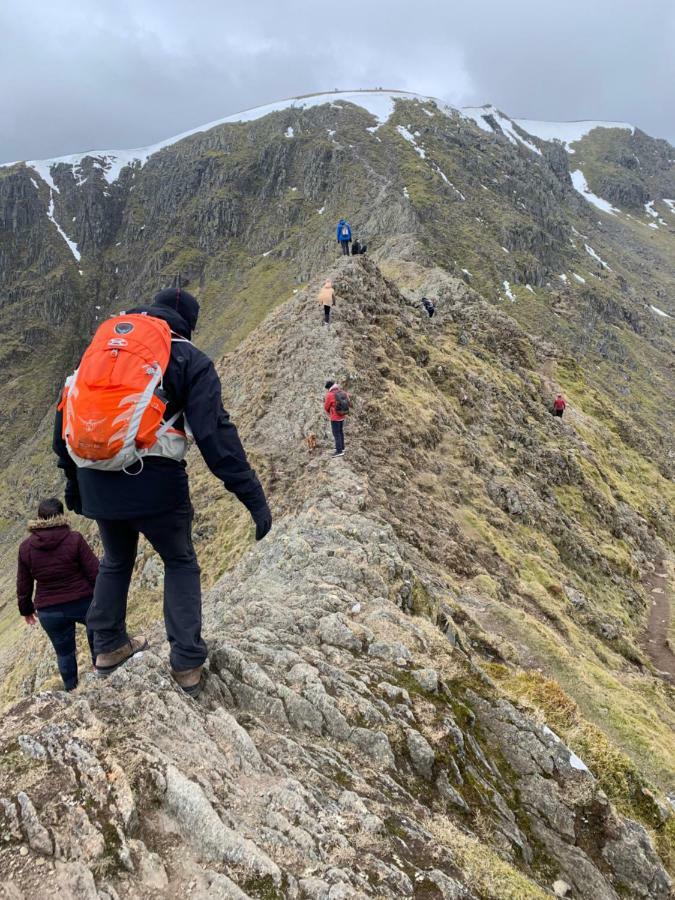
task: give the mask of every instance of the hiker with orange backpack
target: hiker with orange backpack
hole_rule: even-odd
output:
[[[336,382],[329,380],[324,384],[327,392],[324,402],[324,411],[328,414],[335,443],[335,451],[331,458],[341,457],[345,453],[344,422],[351,409],[351,400],[347,392],[342,389]]]
[[[93,630],[97,674],[106,676],[148,646],[145,637],[129,637],[126,628],[127,597],[140,534],[144,535],[164,561],[164,615],[173,678],[185,692],[196,696],[200,689],[207,648],[201,634],[201,601],[200,572],[191,538],[193,514],[184,459],[190,433],[211,471],[248,509],[256,525],[256,540],[262,539],[271,528],[272,519],[263,488],[249,464],[236,429],[222,405],[220,380],[210,359],[189,341],[199,315],[199,304],[191,294],[177,286],[157,293],[153,305],[111,318],[99,327],[76,372],[68,379],[56,417],[53,447],[67,478],[66,501],[68,508],[98,522],[104,553],[86,624]]]

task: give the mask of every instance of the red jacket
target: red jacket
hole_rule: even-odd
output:
[[[558,411],[566,409],[566,400],[562,397],[557,397],[554,401],[553,408]]]
[[[339,385],[333,385],[327,393],[324,404],[324,410],[329,416],[331,421],[343,421],[347,416],[339,414],[335,411],[335,391],[342,390]]]
[[[20,614],[27,617],[39,609],[58,604],[85,599],[92,596],[99,566],[99,561],[81,534],[72,530],[61,516],[52,525],[42,528],[43,522],[34,523],[31,529],[32,533],[19,547],[17,578],[17,595]],[[37,587],[33,597],[35,582]]]

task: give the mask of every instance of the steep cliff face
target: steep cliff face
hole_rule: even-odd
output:
[[[515,122],[492,108],[462,113],[418,97],[318,97],[220,124],[157,148],[0,168],[0,311],[4,331],[0,452],[7,505],[1,533],[0,669],[4,702],[25,697],[2,718],[5,861],[24,894],[35,893],[34,853],[46,855],[52,876],[77,896],[149,896],[192,889],[204,896],[300,896],[539,897],[560,877],[578,897],[668,896],[667,868],[673,869],[672,732],[675,722],[672,691],[641,639],[655,591],[668,595],[674,542],[673,439],[673,150],[629,128]],[[212,675],[198,705],[179,696],[166,679],[159,630],[147,657],[103,686],[85,686],[75,698],[53,692],[58,680],[43,636],[20,629],[12,595],[14,549],[38,497],[61,489],[49,450],[52,408],[58,386],[99,318],[149,297],[180,271],[203,302],[199,344],[222,361],[224,394],[269,490],[279,524],[268,540],[253,549],[247,517],[192,457],[195,534],[207,585],[216,584],[206,607]],[[356,400],[347,457],[329,464],[320,388],[328,375],[344,379]],[[158,619],[161,573],[148,547],[141,547],[130,614],[133,626]],[[376,260],[335,261],[334,223],[346,214]],[[313,292],[330,273],[339,285],[335,326],[322,331]],[[571,403],[562,424],[547,412],[558,389]],[[438,314],[429,322],[418,307],[422,295],[438,298]],[[308,454],[304,437],[317,434],[322,455]],[[625,191],[624,169],[638,186]]]
[[[334,327],[322,330],[312,292],[299,294],[271,315],[223,365],[223,379],[251,446],[263,460],[279,520],[274,533],[217,584],[205,602],[205,631],[210,641],[210,675],[198,702],[184,697],[170,684],[159,631],[153,635],[153,649],[103,683],[85,685],[76,696],[44,691],[9,708],[3,717],[0,819],[3,831],[2,870],[17,890],[30,897],[39,881],[35,860],[66,896],[343,897],[544,898],[553,886],[579,898],[670,897],[670,881],[653,843],[667,849],[668,815],[655,794],[645,794],[641,815],[648,827],[623,817],[609,798],[608,757],[579,758],[549,725],[543,713],[518,709],[498,682],[523,672],[515,645],[507,662],[474,616],[479,602],[507,609],[520,601],[486,593],[501,575],[493,561],[475,557],[472,571],[459,574],[461,553],[448,550],[462,517],[439,504],[436,523],[428,520],[438,492],[453,490],[446,473],[433,468],[427,454],[452,467],[450,443],[468,436],[419,351],[423,346],[458,367],[464,350],[443,347],[454,334],[450,308],[433,332],[407,300],[365,260],[351,260],[332,272],[340,296]],[[329,463],[319,402],[326,371],[340,377],[355,395],[355,416],[348,428],[348,455]],[[459,309],[477,303],[461,284],[448,284]],[[549,443],[565,456],[572,428],[556,430]],[[319,454],[309,454],[301,439],[310,432],[319,438]],[[493,313],[493,329],[518,327]],[[406,395],[416,427],[402,413]],[[438,444],[439,429],[447,428],[448,443]],[[421,490],[434,502],[419,503]]]

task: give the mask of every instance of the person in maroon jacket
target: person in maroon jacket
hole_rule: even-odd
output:
[[[56,653],[58,666],[66,691],[71,691],[78,685],[78,671],[76,651],[76,623],[86,625],[85,619],[91,602],[99,566],[99,561],[81,534],[71,530],[65,517],[62,503],[56,497],[40,502],[37,520],[29,523],[30,536],[20,545],[17,575],[17,594],[19,611],[28,625],[36,625],[36,616],[51,642]],[[93,635],[87,628],[87,636],[93,661]]]
[[[552,413],[556,417],[562,418],[564,411],[566,407],[566,401],[563,396],[560,392],[556,397],[553,403]]]

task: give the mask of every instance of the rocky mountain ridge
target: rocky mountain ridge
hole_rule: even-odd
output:
[[[629,127],[564,130],[556,143],[489,107],[463,116],[424,98],[375,98],[385,111],[330,94],[327,102],[292,105],[184,137],[106,181],[105,159],[49,166],[44,178],[28,165],[0,168],[0,314],[4,325],[1,458],[6,507],[1,526],[0,695],[9,706],[1,721],[0,794],[6,798],[4,833],[13,891],[35,892],[38,859],[65,896],[183,896],[189,886],[206,896],[307,896],[538,897],[565,881],[568,896],[666,896],[673,867],[674,699],[665,675],[656,670],[642,635],[654,596],[665,597],[672,584],[674,536],[673,435],[673,149]],[[207,604],[213,670],[206,695],[196,708],[175,693],[165,676],[158,630],[151,654],[110,683],[67,698],[55,691],[54,662],[41,634],[28,633],[16,615],[12,587],[16,545],[38,497],[62,489],[49,450],[53,400],[99,318],[149,297],[180,271],[203,303],[199,344],[221,361],[224,395],[269,492],[279,525],[269,540],[253,550],[247,518],[191,456],[196,540],[206,583],[216,585]],[[321,416],[321,385],[330,373],[346,381],[357,402],[341,477],[306,450],[308,433],[328,447]],[[147,546],[140,549],[130,614],[134,628],[157,620],[161,573]],[[363,259],[335,263],[334,221],[347,214],[378,267]],[[322,332],[314,292],[327,273],[339,284],[336,325]],[[282,782],[294,782],[279,806],[248,788]],[[547,406],[558,389],[571,403],[562,424],[552,420]],[[200,849],[175,851],[201,818]],[[439,299],[434,321],[421,317],[422,295]],[[174,735],[185,732],[201,750],[193,759]],[[115,728],[119,720],[134,722],[133,735]],[[241,869],[242,852],[259,868]],[[667,654],[667,622],[658,636]]]
[[[399,536],[363,463],[377,437],[366,403],[370,373],[362,367],[363,342],[381,341],[396,320],[415,332],[407,301],[370,263],[353,259],[333,273],[340,294],[339,321],[331,330],[317,327],[313,295],[300,294],[271,315],[226,363],[222,373],[256,450],[268,457],[273,495],[285,497],[285,511],[269,539],[250,551],[205,600],[205,630],[210,642],[210,673],[198,702],[182,696],[170,681],[157,632],[151,650],[102,683],[85,686],[76,696],[46,691],[20,702],[3,715],[0,817],[5,842],[0,852],[9,896],[32,896],[46,871],[52,889],[67,897],[308,897],[541,898],[552,895],[614,900],[620,896],[668,898],[672,886],[645,828],[618,815],[593,773],[550,729],[513,705],[483,668],[467,630],[455,621],[451,591],[437,564]],[[290,438],[323,428],[313,398],[327,369],[349,384],[365,407],[348,435],[348,455],[334,462],[288,454]],[[276,402],[259,405],[260,377],[272,363],[289,378],[276,382]],[[289,399],[298,398],[296,417],[285,415]]]

